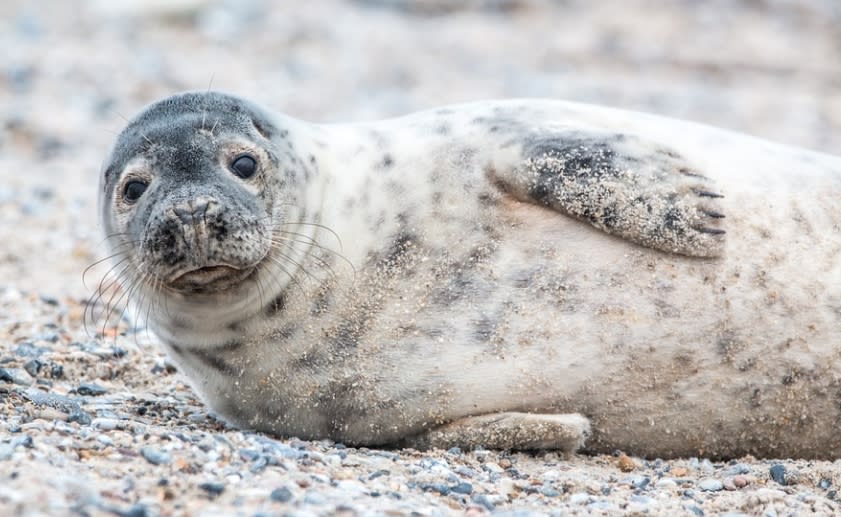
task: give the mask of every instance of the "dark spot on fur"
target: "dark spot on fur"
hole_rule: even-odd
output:
[[[394,163],[393,157],[389,154],[385,154],[382,158],[378,166],[380,168],[386,169],[392,167]]]
[[[273,316],[278,314],[282,312],[285,308],[285,298],[284,294],[280,294],[265,307],[265,316]]]
[[[187,352],[194,357],[207,367],[214,369],[228,376],[237,376],[240,374],[240,370],[236,368],[212,351],[196,350],[192,350]]]
[[[491,340],[496,331],[496,323],[491,318],[484,316],[475,322],[473,333],[473,338],[480,343],[485,343]]]

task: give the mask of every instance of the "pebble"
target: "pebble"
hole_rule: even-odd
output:
[[[712,478],[706,478],[701,480],[698,484],[698,488],[703,491],[711,492],[723,490],[724,486],[720,480]]]
[[[495,505],[487,495],[483,494],[477,494],[472,496],[472,502],[482,507],[491,512],[495,510]]]
[[[650,477],[646,476],[635,476],[631,481],[632,487],[639,489],[645,489],[649,485],[650,481]]]
[[[0,461],[4,461],[9,460],[12,456],[14,452],[14,447],[10,444],[0,443]]]
[[[289,488],[285,487],[282,487],[275,489],[271,492],[270,497],[271,500],[277,502],[285,503],[289,501],[293,498],[293,494]]]
[[[473,491],[473,487],[470,483],[462,482],[450,488],[450,491],[454,493],[470,495]]]
[[[583,492],[579,492],[574,494],[570,496],[569,501],[571,504],[580,505],[587,504],[590,500],[589,494]]]
[[[772,465],[769,471],[771,479],[777,483],[784,486],[787,485],[786,473],[787,475],[786,467],[780,463]]]
[[[737,475],[733,477],[733,483],[736,488],[743,488],[749,484],[750,482],[749,478],[745,476],[741,475]]]
[[[624,454],[620,454],[617,460],[617,465],[619,469],[624,472],[630,472],[637,468],[636,462],[628,456]]]
[[[154,465],[161,465],[170,463],[171,459],[170,455],[164,452],[158,450],[151,447],[142,447],[140,450],[141,455],[150,463]]]
[[[32,384],[33,380],[32,376],[24,369],[20,368],[0,368],[0,382],[8,382],[23,386],[28,386]]]
[[[662,489],[672,489],[677,487],[677,482],[670,478],[661,478],[654,484],[655,488]]]
[[[109,431],[117,429],[123,426],[124,422],[116,419],[108,418],[94,418],[91,423],[94,428],[106,431]]]
[[[104,387],[97,384],[89,383],[81,383],[76,390],[79,395],[86,396],[100,396],[105,394],[109,391]]]
[[[206,492],[211,496],[215,497],[222,494],[225,490],[225,486],[223,483],[215,482],[205,482],[198,485],[198,487]]]

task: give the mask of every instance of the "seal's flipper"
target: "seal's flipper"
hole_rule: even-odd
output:
[[[522,147],[522,164],[514,167],[493,167],[491,173],[495,181],[519,199],[544,205],[585,221],[606,232],[658,250],[698,257],[717,257],[723,252],[725,232],[720,197],[711,180],[693,168],[680,154],[656,144],[628,134],[568,129],[536,133],[526,139]]]
[[[590,433],[589,419],[579,414],[538,414],[511,412],[504,412],[463,418],[432,429],[422,434],[404,440],[400,445],[420,449],[461,447],[467,449],[481,447],[491,449],[518,450],[557,450],[569,453],[574,452],[583,446]]]

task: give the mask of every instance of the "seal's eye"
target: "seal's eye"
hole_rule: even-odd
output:
[[[255,159],[249,155],[241,155],[234,159],[230,166],[235,175],[243,179],[247,179],[254,175],[257,169],[257,164]]]
[[[126,202],[133,203],[139,199],[145,191],[148,185],[145,181],[137,180],[133,180],[126,183],[123,188],[123,197]]]

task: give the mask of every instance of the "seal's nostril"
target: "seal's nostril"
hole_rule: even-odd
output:
[[[200,198],[200,199],[188,201],[185,205],[175,206],[173,209],[174,214],[178,217],[181,222],[185,224],[191,224],[195,221],[202,220],[205,216],[211,200],[204,198]]]

